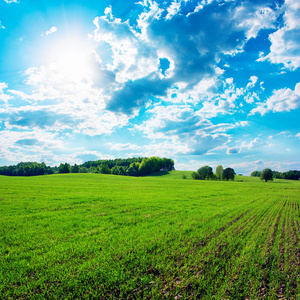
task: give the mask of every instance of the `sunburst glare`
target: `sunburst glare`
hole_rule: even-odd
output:
[[[47,65],[51,65],[52,69],[55,69],[57,76],[64,81],[77,83],[90,81],[92,74],[92,69],[89,63],[89,59],[91,54],[93,50],[88,43],[84,44],[83,42],[76,38],[69,38],[71,39],[55,41],[50,47],[48,47],[44,54],[44,63]]]

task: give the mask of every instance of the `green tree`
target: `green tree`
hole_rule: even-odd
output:
[[[79,173],[88,173],[88,168],[84,166],[79,168]]]
[[[249,175],[255,177],[260,177],[261,175],[261,171],[256,171],[258,170],[254,171]]]
[[[140,163],[136,162],[135,163],[131,163],[127,171],[128,175],[131,176],[139,176],[139,167]]]
[[[111,174],[111,171],[107,164],[108,163],[102,163],[99,167],[99,172],[102,174]]]
[[[266,183],[267,181],[270,180],[272,181],[273,179],[273,173],[271,169],[267,168],[268,169],[264,169],[261,173],[260,179],[263,180],[265,180]]]
[[[71,167],[71,173],[78,173],[79,171],[79,167],[76,163],[75,165]]]
[[[70,173],[70,164],[66,163],[65,164],[61,163],[59,167],[59,173]]]
[[[119,175],[119,166],[115,165],[111,170],[111,174],[115,175]]]
[[[191,177],[195,180],[199,180],[204,178],[201,178],[199,173],[197,172],[192,172]]]
[[[223,173],[223,166],[222,165],[218,165],[216,169],[216,175],[219,180],[220,181],[222,177]]]
[[[213,171],[211,167],[207,166],[202,166],[204,167],[199,168],[197,171],[201,178],[206,179],[212,178],[213,174]]]
[[[229,179],[234,180],[235,174],[235,173],[234,169],[230,168],[227,168],[223,170],[223,178],[227,180],[228,181]]]
[[[122,176],[126,175],[126,173],[125,169],[121,166],[119,169],[119,171],[118,175],[124,175]]]

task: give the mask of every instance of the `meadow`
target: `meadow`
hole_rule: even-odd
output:
[[[300,181],[276,180],[266,183],[256,178],[237,176],[235,181],[191,181],[190,172],[171,171],[160,176],[134,177],[94,174],[65,174],[30,177],[10,177],[0,176],[0,299],[117,299],[279,299],[300,299],[300,234],[299,225]],[[188,179],[181,178],[184,173]]]

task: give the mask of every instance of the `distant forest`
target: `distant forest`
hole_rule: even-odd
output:
[[[289,170],[291,171],[284,172],[272,171],[273,175],[273,178],[285,179],[294,180],[299,180],[300,176],[300,171],[294,170]],[[253,171],[250,176],[256,177],[260,177],[262,172],[263,171]]]
[[[53,167],[47,166],[44,162],[40,163],[34,162],[22,162],[16,165],[0,167],[0,175],[13,176],[32,176],[53,174],[60,173],[96,173],[129,176],[142,176],[149,175],[156,172],[163,171],[169,171],[174,170],[174,161],[169,158],[149,157],[151,158],[143,157],[139,157],[137,158],[120,159],[88,161],[80,165],[75,164],[71,165],[67,163],[61,163],[59,167]]]

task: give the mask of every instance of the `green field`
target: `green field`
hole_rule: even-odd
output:
[[[67,174],[32,177],[0,177],[0,299],[43,299],[48,298],[75,299],[165,299],[274,299],[281,298],[300,299],[300,235],[299,224],[300,182],[280,180],[265,183],[256,178],[237,176],[235,181],[195,181],[190,179],[190,172],[185,172],[187,179],[182,179],[182,172],[173,171],[168,174],[141,178],[94,174]]]

